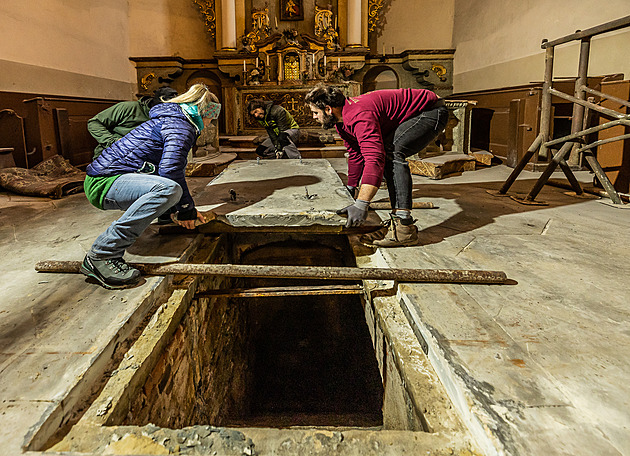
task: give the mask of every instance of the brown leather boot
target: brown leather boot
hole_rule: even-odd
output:
[[[397,217],[392,217],[392,222],[389,224],[389,228],[383,239],[374,241],[372,245],[380,247],[394,247],[414,245],[418,243],[418,229],[414,223],[407,225],[403,225],[401,219]]]
[[[377,230],[360,236],[359,241],[365,245],[372,246],[375,241],[384,239],[387,233],[392,222],[390,217],[390,219],[384,220],[381,224],[382,226]]]

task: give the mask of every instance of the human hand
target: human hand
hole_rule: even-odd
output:
[[[345,227],[349,227],[360,226],[366,220],[368,213],[369,201],[357,200],[353,204],[346,207],[335,212],[340,215],[345,214],[347,215],[347,221]]]
[[[186,220],[180,220],[173,213],[172,218],[175,223],[185,228],[190,230],[194,229],[197,224],[202,224],[207,223],[206,217],[201,213],[195,209],[192,209],[196,212],[194,218],[190,219],[189,216],[193,214],[185,214]]]

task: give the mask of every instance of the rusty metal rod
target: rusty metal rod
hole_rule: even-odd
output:
[[[630,120],[626,119],[618,119],[593,127],[559,138],[543,143],[547,146],[550,146],[566,142],[571,140],[575,140],[581,137],[606,129],[611,128],[615,126],[620,125],[630,126]]]
[[[580,105],[596,111],[616,119],[626,119],[630,116],[607,108],[605,108],[593,103],[579,99],[575,97],[564,93],[555,89],[549,89],[549,93],[555,96]]]
[[[543,48],[547,48],[552,47],[572,41],[605,33],[630,26],[630,16],[626,16],[619,19],[602,24],[582,31],[578,31],[572,34],[550,41],[544,40],[541,46]]]
[[[241,298],[246,297],[250,298],[267,297],[292,296],[303,296],[340,295],[360,294],[363,293],[363,288],[359,285],[334,285],[332,286],[316,286],[280,287],[265,287],[241,289],[224,289],[210,290],[203,292],[199,292],[194,296],[199,297],[237,297]]]
[[[614,96],[609,94],[604,93],[588,87],[583,85],[579,88],[584,91],[610,101],[613,101],[627,107],[630,107],[630,102]]]
[[[392,209],[390,202],[372,202],[369,207],[370,209],[377,210],[388,210]],[[432,202],[412,202],[412,209],[431,209],[436,208]]]
[[[364,268],[308,266],[243,265],[223,264],[189,264],[175,263],[167,264],[129,263],[133,267],[139,269],[144,275],[168,275],[172,274],[270,278],[291,278],[337,280],[394,280],[400,282],[455,283],[501,284],[508,281],[506,274],[501,271],[433,269]],[[49,260],[36,263],[35,269],[40,272],[63,273],[79,273],[80,261],[59,261]]]
[[[578,149],[578,152],[582,152],[586,150],[595,148],[601,145],[607,144],[609,143],[627,139],[630,139],[630,134],[626,134],[624,135],[618,136],[610,138],[599,140]]]

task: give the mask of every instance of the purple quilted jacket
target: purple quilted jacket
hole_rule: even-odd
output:
[[[178,104],[172,103],[163,103],[155,106],[149,111],[150,120],[143,123],[103,151],[87,168],[87,174],[94,177],[141,172],[147,172],[171,179],[179,184],[183,191],[183,196],[176,206],[176,210],[189,211],[194,208],[194,203],[188,189],[185,178],[185,171],[188,153],[199,135],[199,131],[186,116]]]

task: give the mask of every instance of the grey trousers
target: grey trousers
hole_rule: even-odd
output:
[[[301,155],[295,143],[296,143],[299,135],[299,129],[290,129],[285,131],[288,134],[290,143],[283,148],[283,157],[280,158],[298,159],[301,158]],[[264,149],[263,153],[263,157],[268,158],[276,158],[275,149],[274,145],[269,137],[268,137],[260,144],[259,149]]]

